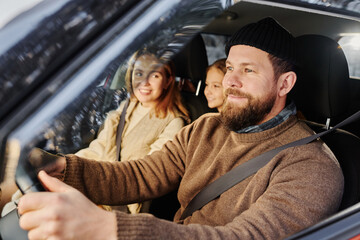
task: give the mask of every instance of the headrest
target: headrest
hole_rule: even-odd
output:
[[[196,35],[191,41],[180,53],[175,56],[174,60],[176,76],[187,79],[191,79],[193,84],[196,85],[199,80],[205,80],[206,74],[206,69],[208,65],[208,62],[205,45],[201,35]]]
[[[344,54],[338,43],[328,37],[317,35],[304,35],[296,38],[298,66],[298,78],[293,90],[291,91],[290,96],[294,101],[299,111],[304,115],[307,120],[313,121],[321,123],[325,123],[328,118],[333,119],[338,123],[337,119],[346,113],[348,105],[350,101],[349,94],[350,83],[348,65]],[[334,121],[330,123],[333,125]]]

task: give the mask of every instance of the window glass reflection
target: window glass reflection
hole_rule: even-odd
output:
[[[346,36],[342,37],[339,41],[339,43],[343,50],[348,62],[349,68],[349,73],[351,77],[360,79],[360,35],[358,34],[359,35]]]

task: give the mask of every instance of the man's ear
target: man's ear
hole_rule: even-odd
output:
[[[279,88],[279,92],[278,93],[280,97],[287,95],[294,86],[296,82],[297,78],[297,76],[295,72],[291,71],[289,72],[283,73],[280,77],[278,83]]]

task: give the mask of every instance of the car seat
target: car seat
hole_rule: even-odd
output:
[[[203,114],[212,111],[208,106],[204,93],[206,74],[206,69],[208,66],[208,60],[205,45],[202,36],[198,33],[175,57],[173,60],[175,65],[175,72],[176,76],[180,79],[179,81],[182,86],[181,92],[183,101],[185,105],[189,111],[190,115],[190,119],[193,121]]]
[[[318,35],[305,35],[296,37],[298,66],[298,78],[293,90],[289,95],[294,101],[297,107],[298,111],[302,113],[306,120],[304,120],[315,132],[319,132],[334,125],[344,119],[347,114],[348,106],[350,104],[349,91],[349,74],[347,62],[344,54],[340,46],[333,40],[327,37]],[[339,210],[344,209],[360,201],[360,138],[349,132],[341,129],[337,129],[332,133],[321,138],[330,148],[340,163],[344,176],[345,184],[343,198]]]
[[[173,60],[175,65],[175,74],[178,79],[181,86],[181,91],[182,99],[189,112],[191,121],[193,121],[203,114],[212,111],[208,106],[204,93],[206,73],[206,69],[208,65],[208,61],[204,42],[200,34],[198,34],[177,54]],[[176,212],[179,208],[180,204],[177,199],[177,191],[169,193],[162,197],[153,200],[150,206],[149,212],[155,216],[163,219],[172,220]]]

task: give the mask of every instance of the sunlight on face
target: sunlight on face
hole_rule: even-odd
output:
[[[165,73],[163,68],[155,56],[149,55],[144,55],[139,57],[136,61],[134,65],[134,69],[132,73],[132,83],[134,94],[139,101],[146,107],[155,107],[165,87],[166,83]]]

